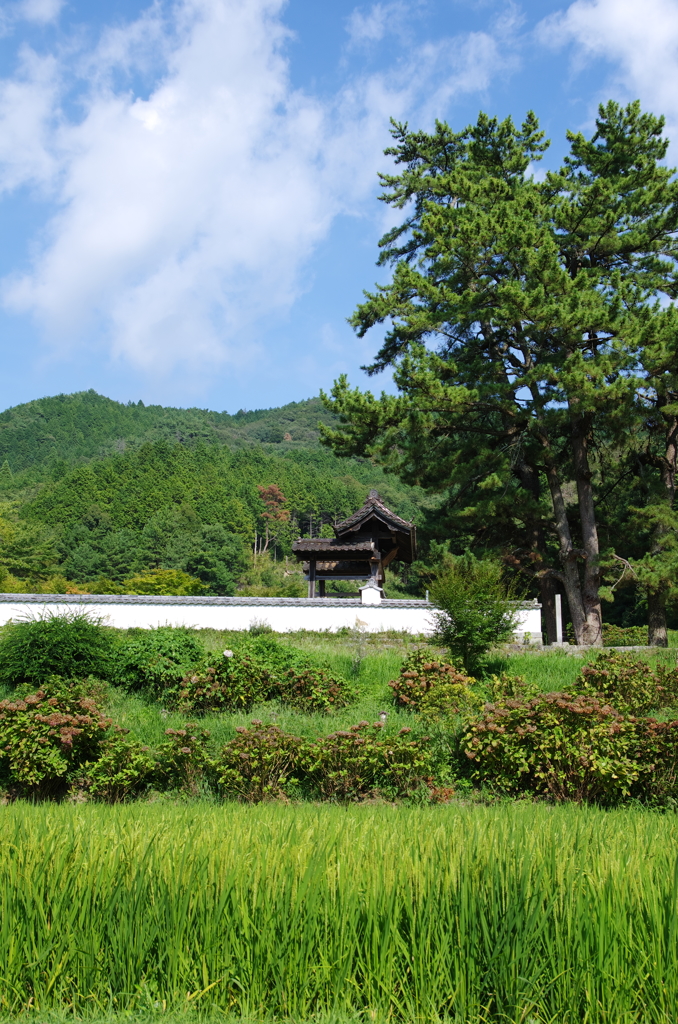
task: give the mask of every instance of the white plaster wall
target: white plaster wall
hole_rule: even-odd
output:
[[[235,630],[247,630],[254,623],[267,623],[276,633],[304,629],[312,631],[336,630],[342,627],[362,627],[368,632],[379,632],[391,629],[419,634],[430,632],[432,628],[430,608],[383,609],[378,606],[341,607],[323,607],[320,598],[316,607],[262,606],[240,605],[220,606],[124,604],[118,605],[88,603],[82,608],[92,615],[104,618],[109,625],[119,628],[139,627],[146,628],[166,625]],[[9,604],[0,604],[0,624],[28,616],[38,617],[44,614],[61,614],[79,607],[77,603],[28,604],[19,601]]]
[[[314,631],[335,631],[342,627],[361,628],[368,632],[380,632],[388,630],[406,631],[415,634],[427,634],[432,632],[435,609],[425,602],[391,601],[375,606],[360,605],[357,601],[328,601],[320,598],[313,601],[289,599],[284,602],[271,599],[270,604],[264,599],[249,603],[235,599],[195,599],[173,603],[171,598],[145,600],[141,598],[105,599],[51,596],[47,599],[38,595],[0,595],[0,625],[12,620],[62,613],[80,609],[105,620],[109,625],[119,628],[139,627],[148,628],[166,625],[235,630],[247,630],[254,623],[267,623],[276,633],[303,629]],[[516,636],[521,639],[527,632],[534,641],[541,641],[541,614],[539,605],[518,610]]]

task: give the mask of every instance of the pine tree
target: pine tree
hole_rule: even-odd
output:
[[[506,526],[514,547],[528,552],[545,592],[555,578],[564,585],[577,643],[601,644],[600,553],[596,519],[592,453],[599,432],[621,439],[638,414],[636,397],[641,384],[639,356],[657,295],[672,291],[678,204],[671,171],[659,164],[666,151],[662,119],[642,113],[637,103],[622,108],[612,102],[601,108],[592,140],[569,133],[570,153],[560,171],[537,183],[529,170],[547,147],[533,113],[520,127],[483,116],[458,135],[443,123],[430,135],[393,124],[394,147],[387,150],[404,169],[401,174],[383,176],[384,202],[408,212],[405,220],[382,239],[380,263],[393,268],[391,281],[367,296],[350,321],[361,337],[376,324],[390,324],[369,374],[392,368],[399,395],[378,398],[350,389],[345,377],[336,382],[327,406],[342,417],[343,429],[324,429],[324,440],[340,455],[371,453],[409,482],[456,494],[467,515],[475,515],[474,498],[514,486],[522,537]],[[548,565],[548,532],[557,537],[559,565]],[[570,479],[577,485],[576,517],[568,506],[565,484]],[[551,501],[545,516],[543,484]]]

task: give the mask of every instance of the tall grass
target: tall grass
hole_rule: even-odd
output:
[[[678,821],[636,810],[605,813],[587,808],[522,805],[430,808],[266,806],[257,807],[147,804],[121,807],[15,805],[4,808],[0,860],[0,1012],[67,1011],[85,1015],[183,1010],[197,1006],[259,1020],[309,1020],[317,1015],[360,1016],[365,1020],[492,1022],[580,1024],[663,1024],[678,1018]]]

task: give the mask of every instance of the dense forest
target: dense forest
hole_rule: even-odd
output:
[[[500,501],[493,491],[465,507],[453,489],[427,490],[404,483],[396,472],[387,473],[370,457],[339,457],[320,442],[319,423],[335,429],[339,422],[317,398],[272,409],[227,413],[118,403],[91,391],[36,400],[0,413],[0,589],[9,592],[67,592],[302,596],[306,585],[290,550],[297,536],[332,536],[332,524],[358,509],[373,486],[396,513],[417,523],[420,559],[413,567],[395,566],[388,571],[386,589],[390,596],[421,595],[448,551],[498,555],[511,564],[510,530],[520,528],[523,510],[514,488],[506,487]],[[644,504],[643,494],[620,492],[603,486],[610,477],[601,461],[598,483],[601,536],[631,535],[623,515],[629,503]],[[622,625],[643,625],[647,613],[636,587],[623,587],[606,607],[605,621]],[[355,593],[354,583],[335,583],[333,593]],[[530,597],[540,593],[524,576],[520,582]],[[575,507],[576,495],[570,492],[568,507]]]
[[[375,486],[390,507],[405,518],[417,520],[431,503],[418,488],[406,486],[363,458],[340,459],[319,444],[318,423],[333,421],[317,399],[268,410],[221,413],[118,403],[90,391],[33,401],[0,413],[0,521],[2,589],[9,591],[233,594],[238,589],[248,594],[303,594],[305,582],[290,555],[292,541],[298,536],[331,535],[331,526],[361,506],[369,489]],[[407,578],[392,576],[394,592],[419,586],[416,573]]]

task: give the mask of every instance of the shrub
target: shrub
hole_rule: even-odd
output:
[[[609,646],[646,646],[648,643],[648,626],[637,626],[623,627],[607,623],[603,623],[602,629],[603,641],[604,645]],[[574,634],[572,630],[572,642],[574,642]]]
[[[33,686],[39,685],[52,676],[71,678],[94,676],[105,678],[110,671],[114,640],[110,631],[103,627],[100,620],[83,613],[68,613],[10,623],[0,636],[0,681],[10,685],[27,684]]]
[[[325,668],[314,664],[300,652],[279,643],[274,636],[260,635],[254,638],[247,637],[238,643],[234,652],[230,652],[202,672],[189,673],[177,684],[165,691],[168,704],[188,713],[204,713],[210,711],[248,711],[257,702],[273,699],[278,699],[291,706],[308,711],[326,712],[349,704],[353,694],[348,683]]]
[[[528,699],[510,699],[486,706],[480,718],[467,724],[462,740],[462,750],[473,763],[473,776],[476,781],[494,786],[508,793],[526,792],[549,796],[556,800],[598,801],[612,804],[628,794],[641,775],[637,757],[638,735],[636,719],[624,716],[595,696],[548,693]]]
[[[510,639],[514,631],[516,617],[511,605],[512,592],[504,577],[502,565],[490,559],[480,560],[468,553],[452,559],[431,587],[431,598],[440,610],[435,616],[434,640],[449,650],[452,656],[461,659],[467,673],[472,674],[478,670],[484,656],[490,648]]]
[[[149,689],[160,696],[168,687],[177,686],[184,675],[203,660],[205,653],[202,644],[184,627],[163,626],[152,629],[134,629],[129,631],[119,643],[113,672],[111,676],[112,681],[131,691]]]
[[[190,722],[184,729],[166,729],[165,734],[169,739],[158,748],[156,762],[155,781],[159,789],[180,791],[194,795],[198,793],[204,774],[210,771],[212,764],[207,748],[209,733]]]
[[[537,682],[529,683],[521,676],[512,676],[507,673],[502,673],[498,676],[494,674],[484,681],[483,688],[489,695],[492,702],[508,698],[518,698],[527,699],[537,695],[542,692]]]
[[[276,691],[277,679],[264,662],[248,653],[243,653],[238,656],[224,657],[202,671],[186,674],[180,682],[166,689],[164,697],[166,705],[186,713],[195,714],[229,711],[248,711],[256,702],[268,699]]]
[[[346,731],[340,731],[306,745],[302,759],[304,774],[313,788],[322,798],[341,801],[361,799],[380,790],[393,797],[408,796],[431,779],[431,759],[425,748],[426,738],[410,740],[410,728],[404,728],[395,736],[384,736],[382,722],[371,725],[364,721]]]
[[[396,706],[418,712],[432,719],[458,714],[463,710],[467,711],[481,706],[482,700],[471,688],[475,680],[448,662],[431,658],[427,652],[419,650],[408,657],[404,662],[398,679],[388,684],[392,688]]]
[[[597,694],[623,712],[642,715],[652,710],[670,706],[678,700],[678,670],[660,666],[654,672],[646,661],[628,652],[601,652],[593,662],[583,668],[575,684],[575,692]]]
[[[347,681],[324,669],[313,666],[304,668],[288,669],[278,681],[275,694],[287,705],[308,712],[329,712],[334,709],[346,707],[353,698],[353,692]]]
[[[632,795],[646,802],[676,808],[678,804],[678,721],[658,722],[652,718],[645,718],[638,722],[638,736],[637,757],[640,769],[640,776],[632,791]]]
[[[111,720],[104,716],[85,684],[53,677],[34,693],[13,699],[0,701],[0,784],[15,795],[44,797],[63,795],[84,765],[97,759],[102,747],[112,728]]]
[[[102,742],[97,760],[84,765],[83,787],[93,798],[110,803],[116,803],[143,792],[152,782],[156,773],[156,762],[148,749],[137,742],[126,738],[126,731],[118,729]]]
[[[267,799],[285,796],[285,786],[297,771],[300,751],[304,742],[300,738],[283,733],[276,725],[263,726],[260,721],[252,720],[252,728],[241,727],[236,730],[238,735],[223,748],[215,764],[216,781],[222,793],[249,802],[257,802]]]

